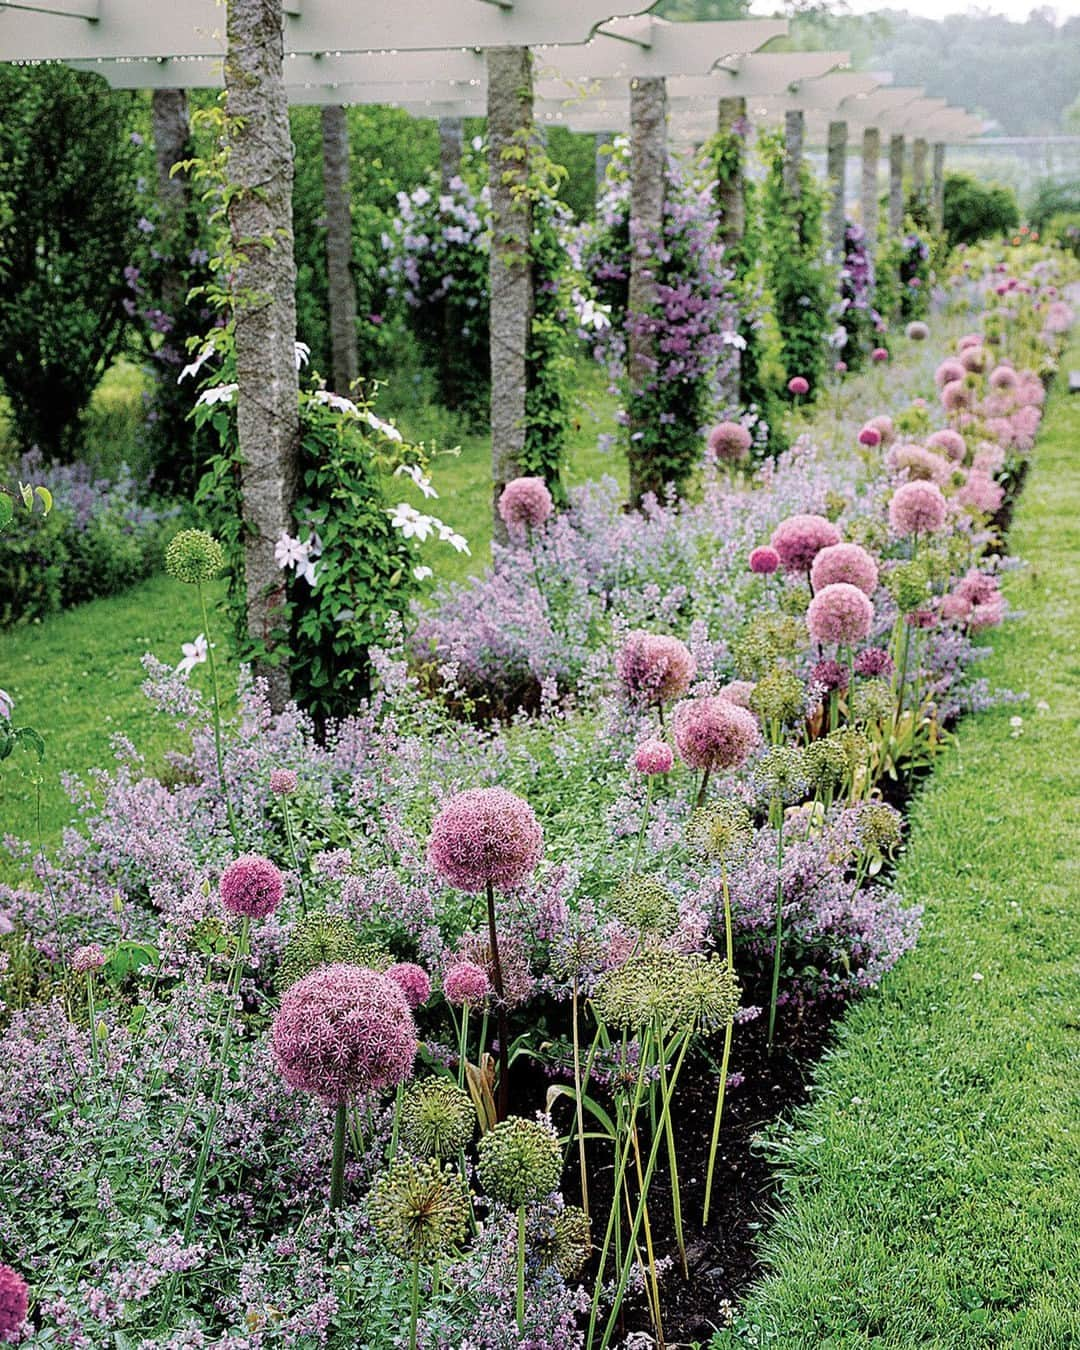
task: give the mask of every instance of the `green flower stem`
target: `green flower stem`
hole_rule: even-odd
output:
[[[496,1010],[499,1041],[499,1077],[496,1115],[499,1121],[504,1120],[509,1113],[509,1029],[497,935],[496,910],[493,884],[489,881],[486,886],[487,912],[492,965],[492,981],[497,1005]]]
[[[580,1173],[582,1196],[582,1209],[587,1217],[589,1213],[583,1102],[582,1097],[583,1090],[581,1067],[579,1024],[579,998],[578,977],[575,972],[572,990],[572,1032],[576,1119],[578,1136]]]
[[[399,1145],[400,1119],[404,1091],[403,1085],[399,1083],[396,1089],[394,1109],[388,1161],[392,1163],[396,1157]]]
[[[783,804],[781,800],[778,804],[777,843],[777,895],[775,945],[767,1039],[767,1051],[771,1054],[773,1048],[782,948],[783,912],[783,893],[782,870],[784,854],[784,819]]]
[[[911,625],[907,623],[905,615],[899,615],[897,622],[902,626],[901,657],[898,674],[897,693],[897,722],[903,714],[905,699],[905,689],[910,647]]]
[[[666,1139],[671,1188],[673,1221],[676,1240],[685,1279],[689,1280],[689,1276],[681,1204],[681,1193],[677,1161],[677,1152],[671,1116],[668,1114],[662,1118],[663,1129]],[[666,1057],[661,1056],[659,1061],[661,1090],[666,1096],[668,1089]],[[646,1226],[646,1235],[648,1241],[648,1230]]]
[[[733,1020],[728,1022],[726,1028],[708,1163],[702,1222],[703,1229],[708,1221],[715,1165],[719,1139],[734,1024]],[[726,863],[722,863],[721,871],[723,906],[725,927],[726,957],[729,970],[734,970],[733,955],[733,930],[728,877]]]
[[[95,980],[94,971],[87,971],[87,1004],[90,1029],[92,1062],[96,1074],[99,1068],[99,1057],[97,1041],[97,1022],[95,1002],[94,984]]]
[[[411,1284],[409,1350],[416,1350],[417,1344],[417,1331],[419,1300],[419,1260],[417,1257],[413,1263]]]
[[[635,1121],[631,1121],[630,1127],[642,1220],[645,1239],[648,1280],[651,1288],[651,1314],[658,1344],[663,1346],[664,1340],[658,1277],[646,1198],[647,1191],[642,1170],[638,1131]],[[632,1236],[630,1245],[634,1245]],[[633,1220],[631,1226],[633,1232]]]
[[[517,1256],[516,1289],[516,1315],[519,1334],[524,1334],[525,1303],[525,1277],[526,1229],[526,1213],[525,1206],[521,1205],[517,1211]]]
[[[215,749],[220,789],[225,802],[230,830],[236,847],[240,847],[239,831],[232,804],[226,785],[224,769],[220,692],[213,643],[209,626],[206,602],[202,584],[197,582],[196,586],[202,614],[204,634],[206,638],[212,688],[214,719]]]
[[[462,1005],[459,1046],[458,1081],[459,1088],[464,1089],[466,1076],[465,1069],[467,1058],[467,1045],[469,1010],[469,1005],[467,999]]]
[[[343,1100],[337,1104],[335,1114],[330,1194],[330,1209],[335,1210],[343,1208],[344,1198],[344,1178],[347,1124],[347,1101]]]
[[[706,799],[706,795],[709,783],[711,771],[707,766],[703,771],[702,778],[696,800],[696,807],[699,808],[703,807]]]
[[[282,801],[287,840],[293,865],[297,878],[302,915],[307,916],[306,899],[302,875],[296,847],[290,809],[287,796],[282,796]]]
[[[647,778],[647,786],[646,799],[641,824],[638,835],[631,870],[631,874],[636,874],[638,869],[647,829],[654,790],[654,775],[650,774]]]

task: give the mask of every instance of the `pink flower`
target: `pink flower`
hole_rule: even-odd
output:
[[[972,603],[966,596],[953,592],[944,597],[941,604],[941,616],[947,620],[962,623],[966,621],[972,610]]]
[[[678,704],[673,720],[674,736],[680,757],[687,766],[693,769],[723,770],[739,767],[760,744],[762,738],[754,715],[730,700],[716,696],[703,696]]]
[[[535,869],[542,855],[543,840],[541,828],[531,807],[521,798],[501,787],[466,790],[448,800],[434,821],[428,845],[428,862],[445,881],[460,890],[475,893],[485,890],[489,884],[500,889],[509,889],[518,884]]]
[[[761,575],[770,575],[776,572],[780,566],[780,555],[772,546],[760,546],[751,551],[749,558],[749,567],[752,572]]]
[[[895,430],[892,418],[887,415],[879,415],[872,418],[866,423],[867,427],[878,430],[880,438],[880,443],[887,446],[895,439]]]
[[[396,1085],[409,1077],[417,1050],[417,1035],[411,1012],[402,989],[387,976],[356,965],[336,964],[319,968],[295,983],[284,995],[273,1023],[272,1040],[275,1058],[283,1077],[292,1087],[315,1094],[334,1106],[354,1095]]]
[[[445,969],[443,976],[443,990],[446,1000],[457,1007],[467,1003],[474,1005],[481,1003],[491,990],[490,982],[487,973],[479,966],[469,961],[457,959]]]
[[[870,647],[862,650],[857,656],[854,664],[856,673],[864,677],[891,676],[894,668],[894,663],[886,650],[882,648]]]
[[[966,373],[965,368],[960,361],[955,358],[948,358],[938,366],[934,377],[935,383],[939,390],[944,388],[949,383],[963,379]]]
[[[640,773],[647,776],[668,773],[672,768],[674,756],[671,747],[664,741],[653,738],[640,743],[634,754],[633,761],[635,769]]]
[[[832,659],[819,662],[810,670],[810,682],[818,687],[825,693],[836,691],[842,692],[847,689],[850,681],[850,673],[846,666]]]
[[[1004,489],[985,472],[972,467],[965,482],[956,494],[956,501],[986,515],[992,515],[1000,509],[1004,498]]]
[[[750,698],[756,686],[752,681],[735,680],[719,688],[716,696],[731,702],[740,707],[749,710],[750,706]]]
[[[524,537],[526,530],[535,529],[544,523],[552,513],[553,505],[551,494],[543,479],[536,477],[519,477],[506,484],[498,500],[498,512],[511,534],[518,538]]]
[[[102,969],[106,963],[106,956],[102,948],[97,944],[90,944],[78,948],[73,954],[71,960],[71,969],[77,973],[91,973]]]
[[[839,359],[834,365],[834,372],[841,375],[847,372],[848,368],[847,363]]]
[[[938,450],[954,461],[962,461],[966,453],[966,444],[963,436],[954,430],[948,429],[943,429],[933,433],[926,441],[927,448]]]
[[[973,604],[985,604],[998,594],[998,583],[996,578],[975,568],[971,568],[956,586],[956,593],[963,596]]]
[[[784,570],[788,572],[809,572],[815,557],[823,548],[839,543],[842,539],[836,526],[822,516],[813,514],[797,514],[782,521],[773,532],[771,544],[778,554]]]
[[[956,412],[970,407],[972,399],[971,391],[962,379],[956,379],[945,384],[941,391],[941,402],[947,412]]]
[[[271,771],[269,782],[271,791],[274,795],[281,796],[290,795],[296,791],[298,784],[298,775],[294,771],[286,769],[277,769]]]
[[[0,1341],[13,1341],[26,1320],[29,1302],[29,1288],[24,1278],[8,1265],[0,1263]]]
[[[267,859],[258,855],[243,855],[228,865],[222,875],[219,890],[223,906],[233,914],[251,918],[264,918],[275,911],[283,899],[284,883],[282,875],[276,866]]]
[[[886,363],[889,359],[889,354],[888,350],[882,347],[876,347],[871,353],[871,361],[875,363]]]
[[[731,464],[743,463],[747,458],[752,444],[751,434],[741,423],[725,420],[712,429],[708,438],[708,450],[715,460]]]
[[[788,391],[795,396],[801,396],[806,395],[809,391],[809,382],[802,376],[796,375],[789,380],[787,386]]]
[[[873,595],[878,583],[878,567],[873,557],[860,545],[852,543],[840,543],[825,548],[815,557],[811,570],[811,584],[815,592],[836,582],[845,582],[855,586],[869,596]]]
[[[999,365],[990,373],[988,381],[991,388],[1002,390],[1009,390],[1016,389],[1019,384],[1019,379],[1014,369],[1005,365]]]
[[[889,505],[889,521],[899,536],[939,531],[945,523],[947,507],[940,489],[936,484],[923,481],[916,481],[903,484],[893,496]]]
[[[967,372],[980,373],[984,370],[987,361],[987,354],[981,346],[970,346],[963,349],[960,353],[959,360]]]
[[[850,645],[866,638],[871,631],[874,614],[873,606],[864,592],[854,585],[844,582],[837,582],[825,586],[812,600],[807,613],[807,622],[811,636],[818,642]]]
[[[871,448],[875,448],[881,443],[882,437],[880,431],[875,427],[868,424],[861,429],[858,436],[858,442],[862,445]]]
[[[967,349],[981,346],[983,341],[982,336],[978,334],[969,334],[960,338],[957,342],[957,350],[961,352]]]
[[[908,480],[924,480],[942,483],[948,482],[951,471],[950,463],[943,457],[917,444],[909,443],[891,448],[886,458],[887,465],[892,472],[897,473],[906,472]]]
[[[409,962],[395,963],[385,972],[388,979],[392,980],[402,991],[410,1009],[414,1010],[427,1002],[431,993],[431,981],[426,972],[418,965]]]
[[[1003,595],[996,594],[985,602],[973,605],[968,621],[969,629],[974,632],[980,631],[997,625],[1002,622],[1005,614],[1005,600]]]
[[[629,634],[615,659],[616,674],[631,701],[647,705],[660,704],[674,700],[686,692],[696,673],[696,662],[686,645],[674,637],[635,630]]]
[[[910,340],[920,342],[926,340],[929,336],[929,329],[926,323],[917,320],[909,323],[906,328],[906,335]]]

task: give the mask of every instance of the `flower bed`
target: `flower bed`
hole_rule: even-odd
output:
[[[651,1323],[684,1340],[737,1288],[757,1173],[747,1153],[756,1113],[799,1094],[802,1061],[820,1048],[829,1017],[880,979],[916,941],[920,911],[889,885],[906,790],[946,744],[948,723],[987,693],[969,676],[982,631],[1003,618],[994,516],[1038,425],[1043,363],[1067,322],[1048,263],[1015,255],[1004,272],[974,261],[952,292],[986,340],[953,345],[964,375],[923,364],[925,406],[828,410],[786,457],[742,486],[713,469],[698,503],[658,504],[627,517],[604,485],[587,489],[569,513],[529,515],[492,570],[378,655],[373,700],[318,742],[304,714],[271,715],[259,689],[244,688],[240,721],[217,735],[214,708],[176,671],[147,658],[147,692],[192,740],[163,783],[117,738],[118,766],[73,789],[79,818],[51,859],[22,846],[29,884],[0,890],[4,1062],[0,1111],[7,1190],[0,1244],[34,1298],[28,1335],[41,1345],[350,1345],[603,1346]],[[171,554],[180,579],[203,582],[215,566],[215,549],[193,536]],[[505,723],[460,713],[507,711]]]

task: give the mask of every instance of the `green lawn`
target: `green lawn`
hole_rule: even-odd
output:
[[[926,905],[926,932],[880,994],[855,1007],[840,1025],[837,1045],[818,1073],[812,1104],[775,1138],[784,1179],[776,1218],[762,1249],[771,1272],[745,1304],[746,1329],[728,1343],[790,1347],[1008,1347],[1012,1350],[1055,1350],[1080,1344],[1080,889],[1077,885],[1080,685],[1080,468],[1080,399],[1067,395],[1064,376],[1053,395],[1011,544],[1028,565],[1007,584],[1010,601],[1026,615],[997,634],[987,672],[996,683],[1031,693],[1026,705],[997,709],[963,724],[957,752],[941,764],[913,809],[910,844],[897,876],[901,891]],[[1080,366],[1079,340],[1063,359],[1062,371]]]

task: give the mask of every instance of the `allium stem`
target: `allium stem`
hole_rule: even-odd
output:
[[[458,1086],[463,1089],[465,1085],[465,1068],[467,1057],[467,1043],[469,1012],[469,1005],[467,999],[462,1005],[459,1047],[458,1080]]]
[[[223,743],[221,715],[221,700],[212,637],[208,620],[208,613],[202,583],[198,582],[196,587],[200,603],[207,646],[207,653],[211,677],[214,723],[215,748],[220,790],[226,807],[230,830],[237,848],[240,847],[239,831],[232,804],[227,788],[224,770]]]
[[[516,1288],[516,1315],[519,1334],[524,1335],[525,1299],[525,1286],[526,1216],[525,1206],[520,1206],[517,1211],[517,1257]]]
[[[638,1188],[639,1202],[645,1239],[649,1281],[651,1289],[651,1313],[658,1344],[663,1347],[664,1342],[658,1278],[656,1267],[655,1255],[646,1200],[646,1190],[642,1167],[638,1133],[636,1121],[632,1120],[630,1126]],[[633,1232],[633,1220],[631,1226]]]
[[[414,1259],[411,1283],[410,1319],[409,1350],[416,1350],[417,1344],[417,1331],[419,1300],[419,1259]]]
[[[492,963],[492,982],[496,999],[496,1008],[499,1039],[499,1076],[497,1106],[497,1116],[500,1121],[506,1118],[509,1112],[509,1031],[501,964],[498,946],[494,889],[492,882],[488,881],[486,885],[487,911]]]
[[[589,1210],[584,1122],[583,1089],[581,1069],[579,1027],[579,1001],[578,978],[576,972],[573,979],[572,998],[572,1031],[576,1119],[578,1138],[582,1199],[582,1209],[587,1217]]]
[[[87,971],[87,1003],[91,1041],[91,1053],[93,1066],[96,1072],[99,1067],[99,1058],[97,1042],[97,1024],[94,985],[94,971]]]
[[[648,824],[654,788],[654,775],[650,774],[647,778],[646,798],[642,820],[637,839],[631,870],[631,874],[636,874],[638,869]]]
[[[689,1278],[681,1204],[681,1192],[677,1161],[677,1151],[670,1112],[663,1119],[664,1132],[667,1142],[668,1161],[672,1196],[672,1208],[674,1229],[685,1281]],[[659,1063],[662,1093],[667,1093],[667,1067],[665,1058],[661,1056]],[[648,1239],[647,1217],[646,1219],[646,1234]]]
[[[307,916],[306,898],[303,881],[296,846],[288,798],[287,794],[281,798],[282,802],[287,839],[294,870],[297,878],[302,915]]]
[[[696,800],[696,805],[699,809],[704,806],[711,771],[708,765],[703,771],[702,778]]]
[[[347,1129],[347,1101],[344,1099],[337,1104],[335,1113],[330,1193],[330,1208],[334,1211],[343,1207],[344,1199],[344,1183],[345,1153]]]
[[[767,1040],[767,1053],[772,1054],[774,1036],[781,960],[783,919],[783,890],[782,871],[784,852],[784,837],[783,832],[784,822],[783,803],[779,800],[778,807],[777,838],[777,891],[775,945]]]
[[[725,1096],[726,1084],[734,1024],[733,1020],[728,1022],[726,1028],[708,1163],[702,1222],[702,1228],[707,1227],[717,1151]],[[726,958],[729,970],[733,971],[733,930],[730,901],[730,893],[726,862],[721,864],[721,872],[726,951]]]

